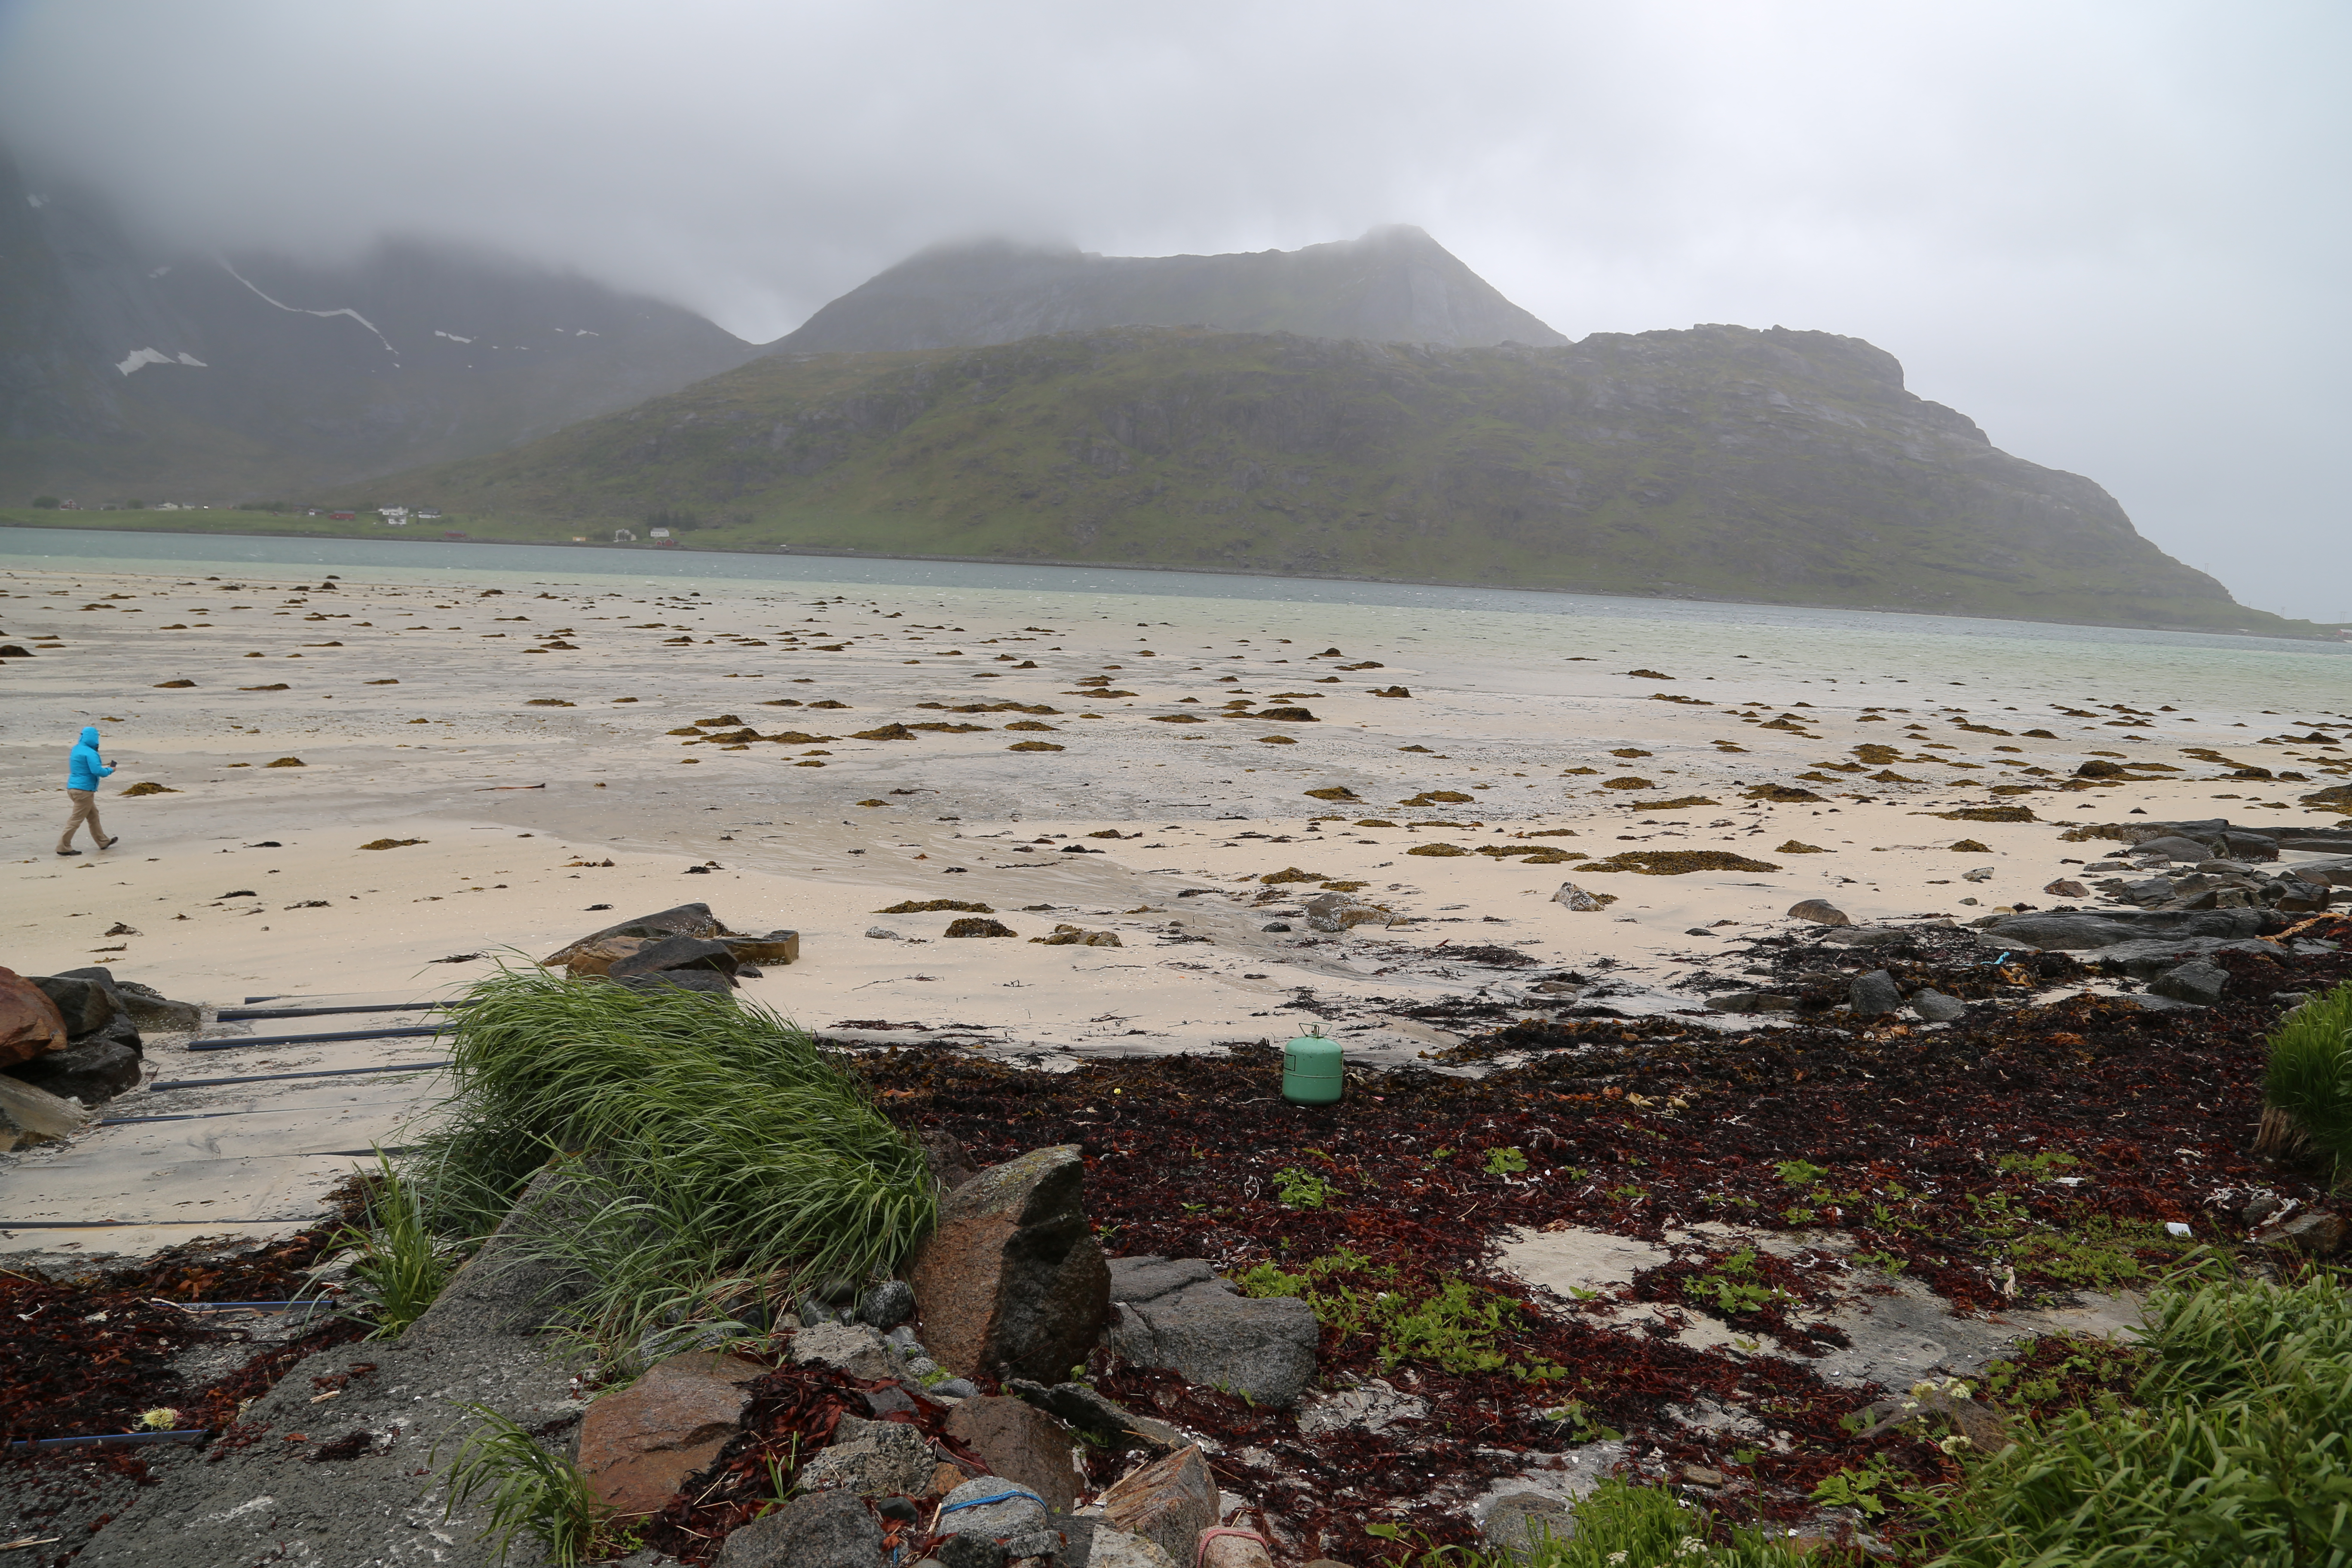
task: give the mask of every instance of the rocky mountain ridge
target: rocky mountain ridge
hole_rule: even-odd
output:
[[[1351,240],[1309,246],[1296,251],[1130,258],[992,241],[928,248],[827,304],[798,330],[768,347],[774,353],[876,353],[1002,344],[1044,334],[1133,325],[1198,326],[1234,331],[1289,331],[1310,337],[1486,347],[1506,342],[1559,347],[1570,340],[1513,303],[1419,227],[1390,225]]]

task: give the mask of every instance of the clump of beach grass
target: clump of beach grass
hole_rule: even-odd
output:
[[[2111,1395],[2022,1431],[2017,1444],[1973,1466],[1938,1521],[1949,1549],[1936,1568],[2007,1568],[2032,1563],[2099,1564],[2101,1568],[2189,1568],[2224,1563],[2252,1568],[2344,1568],[2352,1563],[2352,1445],[2343,1416],[2352,1405],[2352,1301],[2336,1275],[2319,1271],[2295,1284],[2218,1282],[2160,1290],[2148,1303],[2142,1345],[2153,1353],[2153,1365],[2125,1400]]]
[[[2337,1181],[2352,1174],[2352,983],[2314,997],[2289,1014],[2272,1035],[2264,1087],[2264,1113],[2257,1142],[2258,1152],[2273,1157],[2315,1156],[2329,1164]]]
[[[701,1323],[724,1331],[753,1303],[772,1302],[817,1280],[862,1280],[888,1273],[933,1225],[938,1196],[921,1151],[875,1108],[860,1082],[820,1050],[809,1035],[761,1007],[679,988],[639,992],[607,981],[503,970],[473,986],[460,1009],[451,1048],[454,1093],[407,1161],[434,1228],[445,1235],[478,1235],[493,1229],[533,1175],[553,1160],[561,1172],[551,1196],[567,1217],[528,1244],[536,1259],[558,1265],[581,1289],[557,1321],[593,1342],[608,1363],[625,1363],[646,1333]]]

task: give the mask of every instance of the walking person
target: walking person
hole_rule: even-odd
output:
[[[104,835],[94,795],[100,782],[116,770],[102,761],[100,752],[100,732],[95,726],[84,727],[70,755],[67,791],[72,805],[71,814],[57,849],[58,856],[78,856],[82,852],[70,845],[76,831],[87,824],[90,837],[100,849],[110,848],[120,839]]]

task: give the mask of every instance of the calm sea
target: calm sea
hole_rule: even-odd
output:
[[[1731,682],[1712,697],[1782,703],[1802,696],[1822,706],[1969,701],[2120,703],[2216,715],[2329,717],[2352,701],[2352,645],[1943,616],[1488,589],[1139,570],[406,541],[319,540],[0,527],[0,570],[160,573],[180,576],[338,574],[348,580],[542,587],[571,585],[635,595],[699,593],[709,599],[845,595],[916,612],[1007,616],[1064,627],[1079,619],[1129,624],[1176,652],[1181,636],[1284,636],[1360,653],[1388,652],[1416,668],[1500,690],[1599,690],[1593,679],[1637,667]]]

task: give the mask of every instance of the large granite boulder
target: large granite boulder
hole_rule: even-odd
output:
[[[1247,1298],[1200,1260],[1139,1257],[1112,1259],[1109,1268],[1116,1318],[1110,1331],[1110,1347],[1131,1364],[1172,1370],[1192,1384],[1226,1389],[1261,1404],[1287,1408],[1314,1382],[1319,1329],[1311,1306],[1297,1298]]]
[[[917,1255],[908,1276],[922,1313],[923,1342],[936,1359],[960,1375],[1016,1376],[1055,1383],[1084,1359],[1098,1339],[1108,1313],[1110,1276],[1082,1210],[1084,1167],[1078,1148],[1066,1145],[1034,1151],[982,1172],[942,1199],[938,1226]]]
[[[102,981],[88,976],[32,977],[31,981],[56,1006],[68,1037],[76,1039],[103,1031],[120,1011],[110,979]]]
[[[763,1369],[741,1359],[712,1352],[688,1352],[658,1362],[627,1389],[594,1400],[581,1424],[578,1466],[594,1494],[625,1515],[658,1510],[691,1475],[708,1466],[740,1427],[751,1398],[745,1385],[765,1374]]]
[[[0,966],[0,1067],[21,1062],[66,1047],[68,1037],[66,1023],[58,1006],[39,985],[13,971]]]
[[[1075,1507],[1081,1489],[1081,1479],[1073,1461],[1074,1436],[1063,1424],[1020,1398],[998,1395],[964,1399],[950,1414],[944,1429],[976,1453],[993,1474],[1034,1489],[1055,1512],[1066,1513]]]

